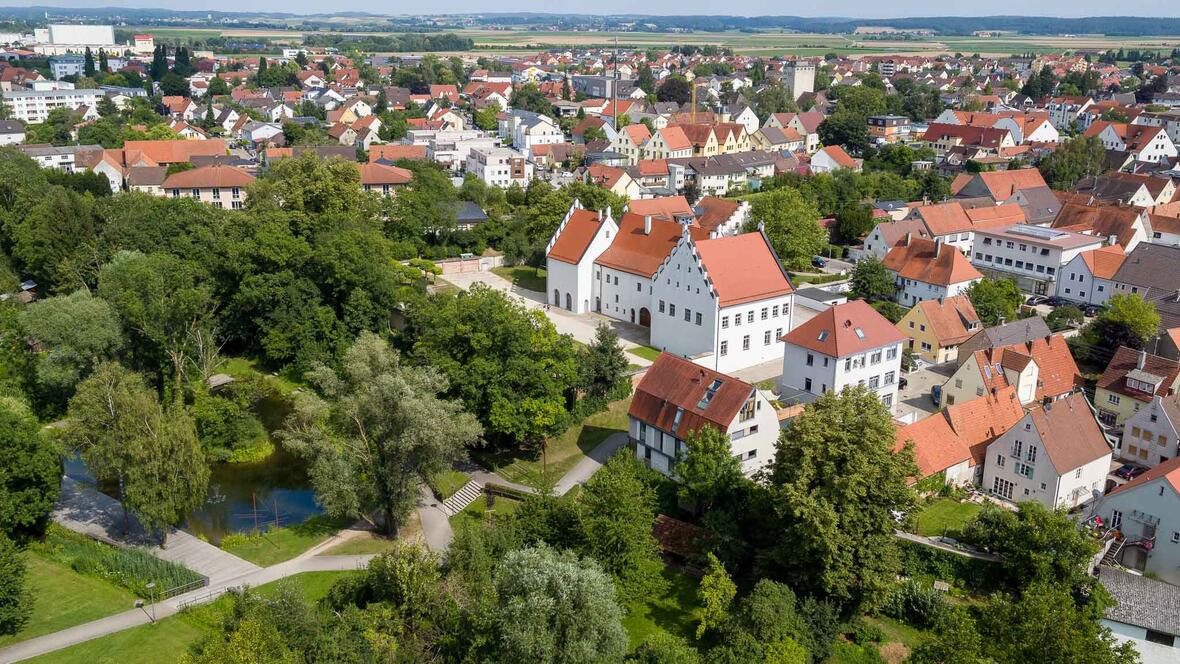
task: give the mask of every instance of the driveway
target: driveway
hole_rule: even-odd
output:
[[[953,362],[937,365],[928,366],[905,375],[908,383],[906,389],[898,391],[897,417],[905,421],[915,421],[923,418],[937,411],[937,407],[930,398],[931,387],[944,384],[955,369],[957,365]]]

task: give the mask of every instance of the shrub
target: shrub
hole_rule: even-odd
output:
[[[140,597],[147,598],[151,595],[145,586],[150,582],[155,583],[155,593],[157,597],[166,590],[204,580],[202,576],[178,564],[154,557],[146,550],[138,547],[118,548],[92,540],[84,536],[52,525],[44,542],[33,545],[33,549],[38,555],[68,566],[78,573],[104,579],[129,590]]]
[[[882,643],[885,639],[885,634],[881,629],[875,626],[858,619],[851,624],[849,634],[852,641],[859,645],[863,646],[875,643]]]
[[[941,579],[977,592],[987,593],[999,587],[1001,579],[1002,569],[1000,565],[993,562],[965,557],[914,542],[900,540],[898,543],[902,556],[903,573],[909,577],[929,579]]]
[[[886,615],[906,622],[921,629],[928,629],[932,627],[945,610],[947,605],[945,596],[940,592],[911,579],[898,586],[886,600],[883,611]]]

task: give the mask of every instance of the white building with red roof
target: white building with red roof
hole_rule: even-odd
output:
[[[547,303],[578,313],[587,313],[591,311],[591,303],[594,296],[594,261],[607,250],[618,234],[618,225],[613,219],[609,210],[595,211],[583,209],[580,202],[576,199],[546,247],[547,287]]]
[[[781,336],[790,329],[794,302],[794,291],[777,256],[763,233],[755,232],[710,239],[703,229],[685,226],[677,242],[652,278],[651,346],[685,357],[718,371],[730,372],[779,359],[782,355]]]
[[[828,308],[784,336],[783,371],[780,384],[783,396],[809,401],[828,391],[839,391],[848,386],[866,386],[880,397],[884,404],[892,408],[896,401],[901,365],[902,346],[907,339],[896,327],[864,301],[855,300]]]
[[[752,384],[669,353],[662,353],[645,373],[634,394],[629,411],[629,434],[637,457],[650,467],[667,475],[675,475],[675,463],[686,451],[686,438],[705,427],[712,427],[727,435],[731,442],[731,453],[741,461],[743,471],[749,476],[773,460],[779,429],[776,411],[769,402]]]
[[[1180,584],[1180,456],[1160,464],[1124,485],[1116,488],[1100,499],[1092,512],[1102,520],[1104,526],[1118,531],[1124,541],[1116,544],[1115,562],[1135,571],[1155,573],[1161,580],[1174,584]]]

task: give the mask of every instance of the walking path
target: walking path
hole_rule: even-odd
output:
[[[52,517],[63,526],[119,546],[144,545],[154,555],[178,562],[209,577],[209,585],[187,593],[158,601],[153,607],[137,608],[21,642],[0,650],[0,664],[21,661],[151,622],[151,612],[154,608],[156,621],[174,615],[184,608],[213,601],[227,591],[245,586],[255,587],[300,573],[320,571],[344,571],[362,569],[376,554],[354,555],[317,555],[365,532],[354,527],[342,531],[287,561],[263,568],[231,555],[180,530],[174,529],[168,533],[165,549],[156,548],[137,523],[132,521],[131,536],[122,536],[123,511],[116,501],[68,477],[63,482],[62,497]],[[454,535],[446,509],[423,483],[419,488],[418,514],[424,539],[430,551],[445,552]],[[620,432],[611,435],[592,450],[556,483],[554,493],[559,496],[586,482],[609,458],[626,444],[628,434]],[[478,468],[470,471],[471,483],[483,488],[489,482],[529,493],[539,493],[535,488],[508,481],[493,472]]]
[[[182,530],[172,528],[167,532],[163,547],[158,546],[158,539],[149,535],[133,515],[126,516],[118,501],[98,491],[92,487],[65,476],[62,481],[61,496],[52,515],[53,520],[66,528],[118,546],[140,546],[156,557],[178,563],[207,578],[211,585],[258,571],[260,567],[227,552]]]
[[[913,542],[965,557],[993,562],[1002,561],[999,556],[975,549],[961,544],[957,546],[947,543],[936,537],[927,537],[897,530],[894,535],[901,539]]]

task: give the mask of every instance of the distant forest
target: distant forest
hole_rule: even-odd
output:
[[[638,24],[646,30],[663,31],[790,30],[819,33],[850,33],[859,27],[888,27],[925,30],[948,36],[968,35],[981,30],[1016,31],[1025,34],[1101,34],[1115,36],[1180,35],[1180,18],[1118,16],[1074,18],[1008,16],[967,17],[922,17],[875,19],[781,16],[738,17],[721,15],[709,16],[592,15],[527,13],[450,14],[455,24],[439,26],[438,17],[386,16],[356,12],[335,14],[305,15],[271,12],[188,11],[105,7],[79,8],[33,6],[0,8],[0,19],[41,23],[47,13],[53,17],[91,22],[120,22],[148,24],[167,19],[170,26],[179,27],[189,18],[191,27],[214,25],[231,18],[238,27],[292,28],[284,20],[299,19],[298,29],[325,29],[345,31],[372,30],[386,25],[393,32],[485,26],[579,29],[622,30]],[[373,20],[347,26],[324,21],[331,15]],[[404,48],[383,47],[379,50],[434,50],[416,47]]]

